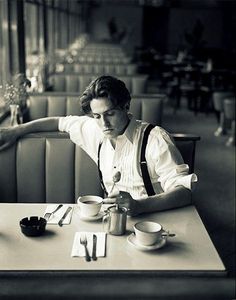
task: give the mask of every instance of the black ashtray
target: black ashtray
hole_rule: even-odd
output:
[[[26,217],[21,220],[20,221],[20,225],[22,233],[23,233],[27,236],[38,236],[42,235],[45,231],[46,226],[47,222],[45,218],[35,216],[31,216],[30,218]]]

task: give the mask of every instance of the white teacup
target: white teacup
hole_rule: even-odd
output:
[[[79,205],[81,214],[84,216],[88,217],[92,217],[97,215],[100,211],[102,206],[103,200],[101,197],[92,195],[85,195],[87,196],[82,196],[78,198],[77,202]]]
[[[165,232],[163,229],[161,224],[155,222],[149,221],[143,221],[136,223],[134,226],[135,235],[138,243],[145,246],[149,246],[154,244],[161,240],[163,235]]]

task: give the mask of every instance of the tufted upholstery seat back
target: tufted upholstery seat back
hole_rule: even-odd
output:
[[[30,121],[39,118],[51,116],[81,115],[82,115],[79,102],[79,94],[58,93],[45,93],[41,94],[31,94],[28,100],[29,111],[25,121]],[[162,121],[163,109],[165,95],[159,94],[141,94],[132,96],[132,99],[130,109],[136,119],[141,119],[147,122],[151,123],[155,125],[161,125]]]
[[[96,74],[94,75],[98,76],[101,74],[114,74],[115,76],[120,75],[132,75],[137,74],[138,66],[139,65],[131,63],[123,62],[124,63],[116,62],[118,63],[110,62],[104,62],[98,63],[94,62],[90,63],[77,63],[75,62],[71,64],[67,63],[63,63],[62,65],[64,70],[62,74],[71,73],[76,72],[82,75],[87,74]]]
[[[57,132],[49,132],[45,133],[38,133],[26,135],[18,140],[12,147],[0,152],[0,202],[39,203],[45,202],[50,203],[75,203],[78,197],[84,195],[103,195],[100,183],[97,166],[93,160],[79,147],[73,144],[70,140],[68,134]],[[194,167],[195,149],[196,143],[200,138],[197,136],[173,134],[173,136],[185,162],[189,164],[191,172],[194,171]]]
[[[77,115],[82,115],[82,111],[80,110],[79,99],[78,101],[79,98],[75,96],[62,96],[58,95],[54,96],[50,96],[46,94],[42,94],[44,95],[31,95],[29,99],[28,100],[28,105],[29,109],[28,112],[27,121],[29,121],[44,117],[56,116]]]
[[[96,79],[98,76],[93,73],[88,73],[84,74],[78,73],[57,73],[51,75],[49,79],[49,84],[52,88],[53,91],[58,92],[75,92],[82,93],[86,88],[92,80]],[[117,74],[118,78],[125,82],[126,86],[130,93],[134,94],[139,93],[147,93],[146,89],[147,85],[148,75],[144,74],[138,74],[128,75],[123,72],[122,66],[119,66],[119,74]],[[105,74],[111,74],[113,70],[114,66],[106,66],[109,68]]]
[[[19,139],[17,143],[10,148],[0,152],[0,163],[1,167],[0,174],[0,202],[28,202],[39,203],[43,202],[60,203],[75,203],[78,196],[91,194],[96,195],[103,195],[98,175],[97,166],[82,149],[71,142],[67,134],[55,132],[56,133],[43,133],[31,134]]]

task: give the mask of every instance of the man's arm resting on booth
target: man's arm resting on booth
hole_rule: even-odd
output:
[[[11,127],[1,128],[0,131],[0,151],[3,150],[8,147],[15,143],[17,139],[26,134],[37,132],[39,132],[58,131],[58,127],[59,117],[46,117],[48,118],[43,118],[39,119],[26,123],[17,126]]]

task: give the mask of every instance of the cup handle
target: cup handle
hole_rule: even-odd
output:
[[[106,210],[105,214],[106,213],[103,217],[102,221],[103,227],[103,232],[104,230],[107,234],[109,231],[109,225],[108,227],[109,221],[109,217],[110,219],[109,212],[108,214]]]
[[[163,230],[162,235],[163,238],[171,237],[175,237],[176,235],[173,233],[171,233],[168,231]]]

